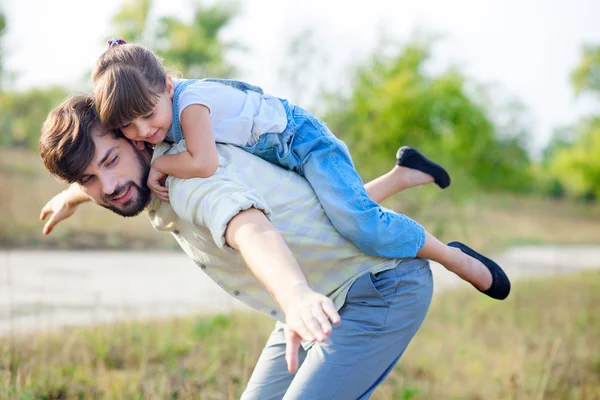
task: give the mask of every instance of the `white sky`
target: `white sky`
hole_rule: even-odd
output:
[[[240,63],[240,77],[264,87],[267,91],[282,96],[287,95],[278,74],[289,40],[304,29],[313,28],[328,62],[315,72],[318,80],[327,79],[333,88],[343,84],[344,67],[366,56],[374,49],[383,31],[391,38],[405,40],[416,30],[442,34],[444,38],[435,47],[434,58],[438,65],[455,64],[475,80],[496,87],[492,94],[517,98],[528,107],[537,149],[545,143],[554,127],[571,123],[590,109],[591,102],[574,99],[568,80],[569,73],[579,60],[581,45],[585,43],[600,43],[600,0],[506,0],[502,1],[462,0],[394,0],[345,1],[337,0],[239,0],[241,11],[226,35],[245,44],[250,51],[232,58]],[[6,68],[18,72],[16,87],[20,89],[58,84],[70,84],[81,81],[97,57],[104,50],[107,36],[111,34],[110,19],[120,7],[122,0],[5,0],[1,5],[8,17],[8,32],[6,38]],[[154,0],[156,15],[172,14],[185,17],[192,0]]]

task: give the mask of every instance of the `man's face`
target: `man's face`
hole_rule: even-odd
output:
[[[138,150],[126,139],[116,139],[111,134],[99,135],[99,128],[95,128],[93,135],[95,147],[95,154],[78,183],[83,191],[96,203],[118,214],[125,217],[138,215],[148,203],[150,196],[150,191],[146,184],[150,167],[150,153]]]

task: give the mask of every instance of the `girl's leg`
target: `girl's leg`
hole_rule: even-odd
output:
[[[436,262],[444,266],[445,268],[454,273],[464,280],[470,283],[481,291],[487,291],[492,285],[493,281],[491,272],[482,262],[464,253],[458,248],[448,246],[426,231],[426,238],[424,246],[417,254],[418,257],[428,259]]]
[[[425,243],[422,249],[417,253],[417,257],[428,259],[440,263],[450,271],[455,273],[464,280],[470,282],[479,290],[487,290],[492,284],[492,276],[489,270],[478,260],[463,253],[460,249],[448,246],[425,230]],[[364,185],[365,189],[372,200],[379,203],[392,195],[409,188],[426,184],[434,181],[432,176],[418,170],[399,166],[395,166],[392,170],[385,174]]]
[[[313,187],[320,202],[335,228],[367,255],[394,258],[426,257],[443,265],[482,291],[491,286],[493,290],[496,282],[490,271],[488,259],[485,264],[477,259],[442,243],[426,232],[420,224],[404,215],[383,208],[369,197],[367,190],[379,201],[399,190],[420,184],[418,179],[404,184],[394,179],[398,173],[401,177],[408,171],[394,170],[365,186],[355,168],[346,145],[334,136],[320,120],[298,107],[290,107],[288,111],[288,127],[284,134],[265,134],[253,149],[247,149],[253,154],[304,175]],[[496,271],[501,270],[498,266],[493,275],[500,276]]]
[[[364,185],[365,190],[369,196],[374,202],[379,203],[394,194],[413,187],[419,186],[433,182],[434,178],[430,175],[418,170],[396,165],[391,171],[371,181]]]
[[[482,291],[488,290],[493,284],[492,274],[487,266],[479,260],[466,254],[457,248],[446,245],[429,233],[419,224],[408,217],[383,208],[373,200],[380,201],[392,194],[407,188],[430,182],[432,178],[424,177],[422,171],[409,171],[405,168],[398,167],[363,187],[362,181],[355,169],[345,145],[330,134],[319,139],[314,139],[312,144],[309,135],[299,137],[300,141],[294,148],[295,153],[302,161],[302,173],[309,180],[334,226],[366,254],[391,258],[421,257],[437,262],[456,274]],[[372,200],[368,194],[374,195]]]

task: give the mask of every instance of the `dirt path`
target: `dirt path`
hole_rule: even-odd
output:
[[[64,325],[112,322],[129,319],[205,313],[226,312],[245,306],[224,292],[209,279],[182,253],[57,252],[1,251],[0,256],[0,333],[18,332],[34,330],[52,330]],[[600,268],[600,247],[586,247],[533,246],[514,248],[494,258],[506,269],[512,280],[531,276],[568,273],[580,270]],[[439,266],[433,265],[435,285],[437,291],[456,286],[469,286]]]

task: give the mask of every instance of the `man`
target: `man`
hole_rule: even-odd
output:
[[[42,211],[42,219],[53,213],[45,229],[46,234],[61,220],[71,215],[79,203],[90,200],[123,216],[133,216],[146,209],[154,228],[172,234],[189,257],[222,288],[245,303],[279,321],[269,339],[243,395],[243,399],[348,399],[367,398],[395,365],[425,317],[432,295],[432,280],[428,262],[421,259],[396,260],[364,256],[334,229],[308,183],[299,175],[272,165],[233,146],[218,145],[219,169],[211,178],[186,180],[168,177],[170,204],[151,198],[146,181],[153,152],[142,144],[137,146],[100,126],[92,98],[85,96],[72,96],[51,112],[42,130],[40,153],[48,169],[55,175],[74,184],[47,204]],[[396,191],[433,181],[431,177],[418,171],[411,175],[401,168],[367,185],[370,195],[378,202]],[[154,157],[186,150],[183,143],[171,146],[163,143],[154,148]]]

